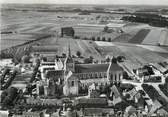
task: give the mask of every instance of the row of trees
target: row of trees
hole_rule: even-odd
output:
[[[4,83],[4,79],[2,79],[3,85],[1,85],[1,89],[3,90],[8,88],[11,84],[12,82],[15,78],[17,74],[17,72],[18,71],[14,70],[13,71],[10,75],[10,76],[7,81],[8,82]]]
[[[86,37],[80,38],[82,37],[76,36],[73,38],[78,39],[88,40],[99,41],[104,41],[111,42],[112,41],[111,37],[102,37],[98,36]]]
[[[11,54],[1,51],[0,56],[0,58],[5,58],[6,59],[8,58],[12,58],[15,57]]]
[[[26,88],[25,92],[23,93],[27,95],[28,94],[32,95],[33,88],[34,90],[36,87],[36,85],[32,85],[33,81],[35,81],[37,76],[39,77],[41,77],[36,74],[39,72],[40,60],[38,59],[36,59],[36,65],[34,66],[32,75],[29,82],[30,84],[27,85]]]
[[[111,42],[112,41],[111,37],[104,37],[96,36],[98,37],[93,36],[91,37],[85,37],[81,38],[84,40],[88,40],[99,41],[104,41]],[[81,39],[80,37],[76,36],[73,38],[77,39]]]
[[[36,64],[34,68],[33,69],[32,78],[31,76],[30,83],[32,83],[34,81],[39,70],[40,62],[40,60],[39,60],[35,62],[37,63]]]
[[[112,41],[111,37],[105,38],[107,37],[102,37],[102,38],[98,36],[99,37],[91,37],[91,40],[96,41],[104,41],[111,42]]]
[[[112,40],[112,38],[110,37],[102,37],[98,36],[86,37],[80,38],[82,37],[76,36],[75,35],[74,39],[80,39],[87,40],[100,41],[104,41],[111,42]]]
[[[2,74],[0,78],[1,85],[5,84],[4,83],[5,77],[8,73],[9,75],[10,69],[9,68],[5,68],[2,73]]]
[[[133,16],[124,16],[123,15],[122,20],[133,22],[146,23],[153,26],[162,27],[167,27],[168,25],[168,20],[165,18],[159,15],[155,14],[136,14]]]

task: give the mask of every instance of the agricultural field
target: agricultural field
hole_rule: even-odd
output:
[[[104,56],[109,56],[107,55],[114,56],[119,56],[117,55],[125,56],[126,58],[127,66],[130,65],[130,68],[137,68],[145,64],[151,63],[152,62],[156,62],[165,61],[168,57],[168,52],[167,50],[157,46],[139,45],[125,43],[111,42],[104,42],[96,41],[97,46],[98,45]],[[161,54],[161,53],[165,55],[163,57]]]
[[[145,29],[141,29],[130,41],[130,43],[135,43],[145,45],[161,46],[167,46],[168,34],[168,30],[164,28],[154,27],[149,27]]]
[[[161,31],[157,29],[152,29],[154,30],[151,30],[144,40],[143,39],[142,44],[155,45],[157,45],[159,40]]]
[[[168,45],[168,30],[163,28],[152,27],[147,24],[137,23],[132,23],[119,20],[122,16],[118,14],[112,14],[92,13],[89,15],[79,15],[79,13],[71,12],[50,12],[26,11],[14,11],[3,10],[1,16],[2,14],[1,39],[1,50],[7,49],[11,47],[13,48],[10,50],[6,50],[5,52],[14,54],[20,57],[25,54],[25,51],[29,51],[30,48],[32,52],[38,52],[42,54],[56,55],[56,54],[60,55],[63,53],[67,53],[68,46],[71,46],[72,54],[75,55],[77,50],[81,52],[82,56],[87,57],[92,56],[97,59],[101,59],[109,55],[111,56],[114,55],[114,56],[121,55],[126,56],[128,63],[134,63],[138,66],[146,63],[153,62],[162,61],[168,58],[167,52],[168,50],[165,46]],[[66,38],[60,38],[60,31],[61,27],[69,27],[69,26],[73,27],[75,31],[75,36],[81,37],[80,39]],[[109,33],[103,32],[105,25],[108,25],[110,30],[113,31]],[[100,40],[95,42],[88,39],[95,37],[95,40]],[[101,22],[107,19],[107,22],[103,23]],[[81,40],[87,37],[88,40]],[[99,42],[103,40],[107,42]],[[124,32],[119,32],[121,30]]]
[[[125,33],[120,35],[111,41],[116,42],[121,42],[126,43],[133,38],[134,35],[132,35],[128,33]]]
[[[85,40],[77,40],[69,38],[50,38],[48,39],[43,40],[39,41],[38,42],[38,46],[33,46],[31,51],[34,52],[40,52],[42,54],[48,53],[49,55],[49,53],[57,55],[62,55],[62,53],[68,54],[68,51],[69,45],[71,50],[72,55],[76,55],[76,52],[79,51],[81,52],[81,56],[85,57],[89,57],[92,56],[97,59],[102,59],[101,53],[99,52],[98,47],[93,41]]]
[[[129,43],[139,43],[137,44],[141,43],[150,31],[149,29],[141,29],[130,41],[129,39]]]
[[[159,44],[164,46],[168,46],[168,30],[162,30],[160,37],[160,40],[158,42]]]
[[[98,13],[97,14],[93,13],[90,15],[79,15],[78,13],[68,12],[46,12],[28,11],[24,11],[6,10],[2,10],[1,15],[1,36],[1,45],[3,45],[0,50],[3,50],[13,46],[23,44],[28,41],[33,40],[39,39],[41,35],[59,35],[61,27],[66,27],[70,26],[74,27],[77,36],[85,37],[87,35],[93,36],[91,35],[96,35],[102,31],[104,27],[98,27],[100,26],[95,27],[92,26],[88,27],[80,25],[81,24],[97,24],[104,18],[109,17],[113,19],[114,19],[115,15],[111,15]],[[114,33],[112,34],[108,34],[108,38],[114,36],[114,38],[119,35]],[[12,38],[12,43],[11,41]]]
[[[127,23],[122,29],[123,29],[124,33],[120,35],[113,40],[113,42],[117,42],[130,43],[146,45],[163,46],[167,46],[168,40],[168,29],[164,28],[157,27],[153,27],[146,24],[131,23]]]

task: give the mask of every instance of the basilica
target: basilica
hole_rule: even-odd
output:
[[[82,87],[89,86],[93,83],[97,84],[98,85],[105,85],[111,83],[119,83],[122,81],[123,75],[123,71],[122,67],[119,66],[117,62],[113,60],[114,58],[112,57],[110,61],[111,62],[103,63],[99,63],[83,64],[76,64],[73,59],[71,55],[71,51],[69,47],[69,49],[68,54],[64,61],[58,58],[55,59],[55,62],[42,62],[40,68],[42,79],[43,82],[47,82],[45,83],[47,87],[46,95],[53,95],[56,93],[55,86],[56,85],[64,84],[63,85],[63,93],[65,96],[74,95],[78,95],[79,93],[79,88]]]

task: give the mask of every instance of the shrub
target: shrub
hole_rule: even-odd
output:
[[[111,42],[111,38],[109,36],[108,41],[109,42]]]
[[[102,41],[106,41],[104,36],[102,39]]]
[[[94,41],[95,41],[95,37],[90,38]]]
[[[79,51],[77,51],[76,54],[79,58],[81,56],[81,52]]]
[[[97,37],[97,41],[100,41],[100,37]]]

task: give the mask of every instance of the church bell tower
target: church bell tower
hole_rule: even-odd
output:
[[[71,55],[71,53],[70,44],[68,47],[68,55],[65,60],[64,65],[64,70],[68,72],[69,71],[74,72],[75,71],[74,66],[74,61]]]

